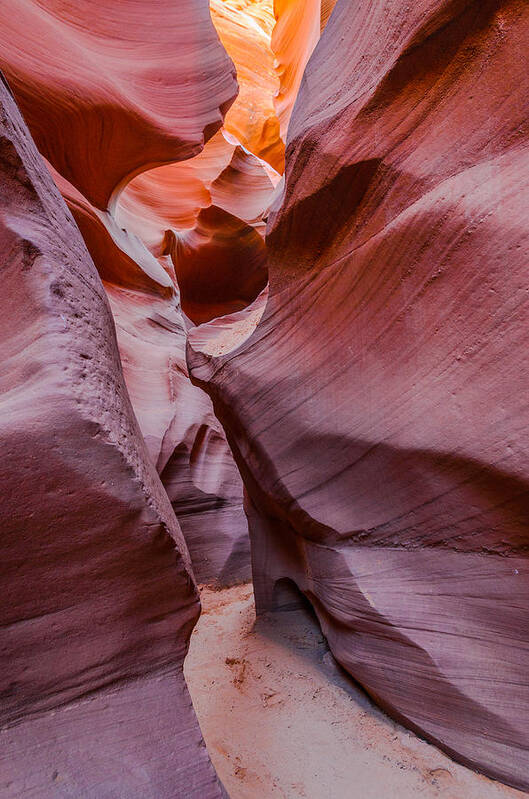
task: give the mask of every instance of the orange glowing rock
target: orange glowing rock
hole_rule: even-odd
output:
[[[273,0],[210,0],[212,18],[222,43],[235,63],[240,90],[238,98],[227,114],[224,125],[248,150],[270,163],[276,171],[282,172],[284,164],[284,144],[280,137],[279,122],[273,100],[280,86],[274,63],[275,59],[271,46],[271,39],[275,21],[273,10]]]
[[[164,235],[167,228],[180,229],[189,229],[193,227],[201,209],[207,207],[212,203],[209,187],[231,160],[234,148],[222,133],[217,133],[208,143],[201,153],[192,159],[155,168],[135,177],[125,188],[119,198],[115,211],[116,219],[121,226],[136,233],[154,254],[159,255],[162,251]]]
[[[276,108],[280,123],[281,136],[285,142],[290,118],[306,64],[320,37],[320,0],[274,0],[274,11],[277,22],[272,37],[272,48],[276,57],[276,67],[280,82],[280,87],[276,99]]]
[[[271,46],[276,58],[276,68],[280,84],[275,103],[276,111],[280,121],[281,138],[286,141],[288,126],[306,65],[334,8],[336,0],[274,0],[274,13],[277,23],[273,31]]]
[[[336,4],[337,0],[321,0],[320,17],[320,29],[322,33],[325,27]]]

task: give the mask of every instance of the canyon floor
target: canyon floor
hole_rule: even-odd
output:
[[[476,773],[456,763],[432,746],[388,718],[334,662],[315,619],[305,610],[282,611],[256,620],[251,584],[218,591],[202,588],[203,613],[192,637],[185,670],[193,701],[213,764],[232,799],[423,799],[514,799],[529,796]]]

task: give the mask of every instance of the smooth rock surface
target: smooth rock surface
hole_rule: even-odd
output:
[[[274,14],[276,21],[272,37],[271,44],[275,57],[276,69],[280,85],[275,101],[275,105],[280,124],[281,137],[286,141],[289,123],[306,65],[320,37],[320,24],[321,0],[274,0]]]
[[[66,180],[73,184],[93,206],[106,211],[112,197],[135,174],[162,163],[189,158],[200,152],[205,142],[221,127],[224,115],[238,94],[234,67],[220,43],[212,23],[207,0],[157,0],[156,4],[138,0],[109,3],[93,0],[67,4],[64,0],[4,0],[0,7],[0,68],[5,72],[39,150]]]
[[[197,158],[151,170],[135,178],[123,191],[116,209],[117,223],[138,236],[155,256],[169,255],[178,284],[183,312],[196,324],[243,309],[252,302],[266,285],[268,277],[264,242],[265,220],[280,176],[265,162],[248,151],[229,133],[222,131],[213,138]]]
[[[218,310],[234,310],[253,300],[266,283],[262,217],[272,195],[274,170],[230,140],[229,134],[214,136],[237,92],[233,65],[219,41],[206,2],[155,5],[154,9],[138,0],[104,6],[96,2],[80,4],[26,2],[21,4],[5,3],[0,10],[0,56],[30,128],[71,211],[111,299],[126,384],[153,464],[169,483],[172,506],[186,518],[183,523],[199,578],[206,582],[247,580],[250,570],[247,525],[242,509],[242,484],[208,397],[189,383],[185,361],[186,322],[181,314],[177,278],[185,290],[197,280],[183,280],[194,264],[218,255],[217,279],[207,273],[213,288],[225,288],[213,310],[210,296],[202,298],[197,310],[210,318]],[[250,224],[227,215],[214,228],[198,215],[215,202],[209,186],[227,170],[218,192],[221,199],[240,194],[244,186],[252,190],[263,208],[255,210],[255,200],[249,203]],[[194,480],[191,453],[200,451],[202,473],[209,461],[204,455],[204,441],[215,441],[208,484],[221,493],[204,492]],[[120,201],[123,192],[137,199],[135,181],[127,183],[138,171],[140,201],[122,218]],[[151,166],[183,159],[188,161],[174,164],[179,188],[171,193],[171,167],[163,168],[161,185],[150,177],[161,172]],[[160,195],[171,213],[151,235]],[[211,153],[202,158],[201,150],[213,135]],[[171,246],[172,240],[182,238],[190,267],[181,247]],[[70,55],[80,68],[73,70],[67,60]],[[175,274],[175,263],[182,266],[182,275]],[[178,170],[182,164],[199,164]]]
[[[271,37],[271,47],[275,55],[274,63],[279,83],[279,87],[275,97],[275,107],[280,125],[280,135],[285,142],[287,138],[288,127],[307,63],[334,8],[337,0],[273,0],[273,9],[276,22]]]
[[[77,222],[105,287],[116,327],[117,339],[127,390],[151,460],[158,472],[181,525],[190,553],[195,575],[201,582],[227,585],[250,578],[250,562],[247,524],[242,505],[242,484],[220,424],[214,415],[209,397],[190,383],[185,356],[187,335],[186,322],[181,310],[173,263],[169,256],[155,257],[140,238],[119,225],[111,213],[99,211],[50,167],[53,176]],[[256,232],[261,250],[265,246]],[[199,476],[194,464],[200,462]]]
[[[221,426],[215,417],[210,398],[190,382],[185,358],[186,326],[176,296],[172,302],[105,283],[116,327],[117,336],[128,392],[152,462],[156,467],[181,527],[189,550],[196,579],[202,583],[228,585],[250,579],[250,566],[248,528],[242,500],[242,483]]]
[[[3,364],[0,380],[0,519],[2,556],[0,645],[1,705],[0,794],[4,797],[83,797],[99,799],[191,796],[202,799],[222,796],[222,789],[209,760],[183,678],[182,663],[199,610],[199,600],[184,539],[164,489],[149,458],[124,383],[111,313],[98,275],[75,224],[38,153],[5,83],[0,82],[0,261],[2,269],[0,336]]]
[[[266,160],[280,173],[284,168],[284,143],[280,134],[280,127],[275,105],[275,97],[279,89],[279,78],[276,70],[275,57],[271,44],[272,36],[276,21],[274,15],[273,0],[210,0],[212,20],[221,41],[235,64],[240,91],[237,99],[226,114],[224,128],[238,139],[243,146],[259,157]]]
[[[283,578],[291,578],[312,602],[335,657],[388,712],[460,760],[517,787],[529,789],[529,571],[527,524],[529,485],[529,460],[526,442],[529,377],[527,356],[529,323],[527,207],[529,203],[528,95],[525,77],[529,39],[529,8],[525,2],[455,2],[427,0],[410,5],[394,0],[361,3],[339,0],[307,67],[289,129],[285,191],[268,223],[270,292],[266,311],[246,342],[220,356],[189,352],[195,382],[210,392],[246,483],[258,612],[282,604],[273,587]],[[222,333],[215,346],[222,352]]]

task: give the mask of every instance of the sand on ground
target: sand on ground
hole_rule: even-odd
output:
[[[218,591],[202,588],[203,613],[193,634],[184,670],[210,756],[231,799],[438,799],[520,799],[529,795],[503,785],[453,762],[449,757],[387,717],[334,662],[316,621],[308,611],[300,609],[268,614],[256,621],[251,584]]]

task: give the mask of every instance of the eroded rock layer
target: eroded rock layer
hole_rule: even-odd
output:
[[[161,0],[150,4],[137,0],[109,4],[94,0],[68,4],[62,0],[5,0],[0,11],[0,67],[5,72],[41,154],[96,207],[105,211],[116,188],[132,175],[159,164],[191,157],[201,151],[205,141],[222,125],[223,117],[237,93],[234,67],[220,43],[212,23],[207,0]]]
[[[0,259],[2,274],[0,409],[1,577],[0,716],[2,744],[0,755],[0,792],[3,797],[39,796],[128,797],[219,797],[223,794],[205,749],[181,671],[189,636],[200,610],[186,545],[167,496],[150,461],[125,388],[110,310],[101,282],[77,228],[53,182],[4,83],[0,81]]]
[[[212,19],[222,43],[235,64],[240,91],[239,96],[226,115],[224,127],[250,151],[261,158],[265,159],[278,171],[282,172],[284,167],[284,142],[281,138],[279,121],[275,107],[274,99],[279,89],[279,80],[276,71],[275,56],[271,46],[272,33],[275,25],[272,0],[210,0]]]
[[[198,332],[189,356],[195,381],[210,392],[239,464],[247,488],[256,599],[261,611],[276,604],[279,581],[292,579],[313,603],[336,658],[388,711],[466,763],[518,787],[529,790],[529,627],[527,623],[529,588],[528,532],[529,458],[526,443],[529,377],[528,230],[524,212],[529,203],[528,95],[525,78],[529,40],[529,6],[520,0],[476,2],[428,0],[413,4],[390,0],[367,3],[339,0],[306,70],[289,129],[285,194],[268,223],[270,294],[264,314],[245,342],[226,326]]]
[[[179,289],[183,311],[196,324],[242,309],[254,300],[267,283],[267,273],[264,240],[265,220],[279,176],[267,163],[251,153],[226,131],[220,131],[206,146],[200,155],[185,162],[168,165],[149,171],[135,178],[123,191],[116,209],[118,227],[122,226],[135,233],[146,244],[153,256],[169,255]]]
[[[271,39],[271,47],[275,56],[274,63],[279,83],[275,99],[275,108],[279,121],[281,138],[286,141],[289,123],[307,63],[334,8],[337,0],[273,0],[275,23]]]
[[[156,467],[180,524],[190,553],[195,577],[201,583],[227,585],[248,580],[250,576],[250,563],[248,529],[242,505],[242,483],[222,429],[214,414],[209,396],[190,383],[185,357],[186,339],[186,324],[175,296],[173,302],[106,283],[105,286],[116,325],[117,338],[129,395],[152,462]]]
[[[274,0],[274,13],[277,23],[274,28],[271,45],[276,57],[276,68],[280,83],[275,102],[277,112],[280,122],[281,137],[286,141],[289,122],[307,62],[320,37],[320,10],[321,0]]]
[[[274,170],[251,154],[224,132],[214,135],[237,92],[233,66],[212,25],[207,2],[156,5],[154,10],[137,0],[104,8],[99,4],[43,4],[29,0],[21,4],[6,2],[0,10],[0,57],[31,130],[78,225],[110,298],[127,388],[151,458],[165,484],[174,508],[180,515],[198,580],[232,583],[250,576],[248,529],[242,506],[242,485],[221,428],[213,413],[209,397],[190,384],[185,361],[186,327],[191,325],[179,306],[198,321],[243,307],[257,296],[268,279],[264,264],[263,217],[272,196]],[[247,189],[255,196],[245,208],[240,196]],[[64,59],[70,53],[80,69],[72,69]],[[171,161],[179,162],[158,169],[149,167]],[[200,477],[192,462],[200,458]],[[197,284],[210,286],[202,296]]]

